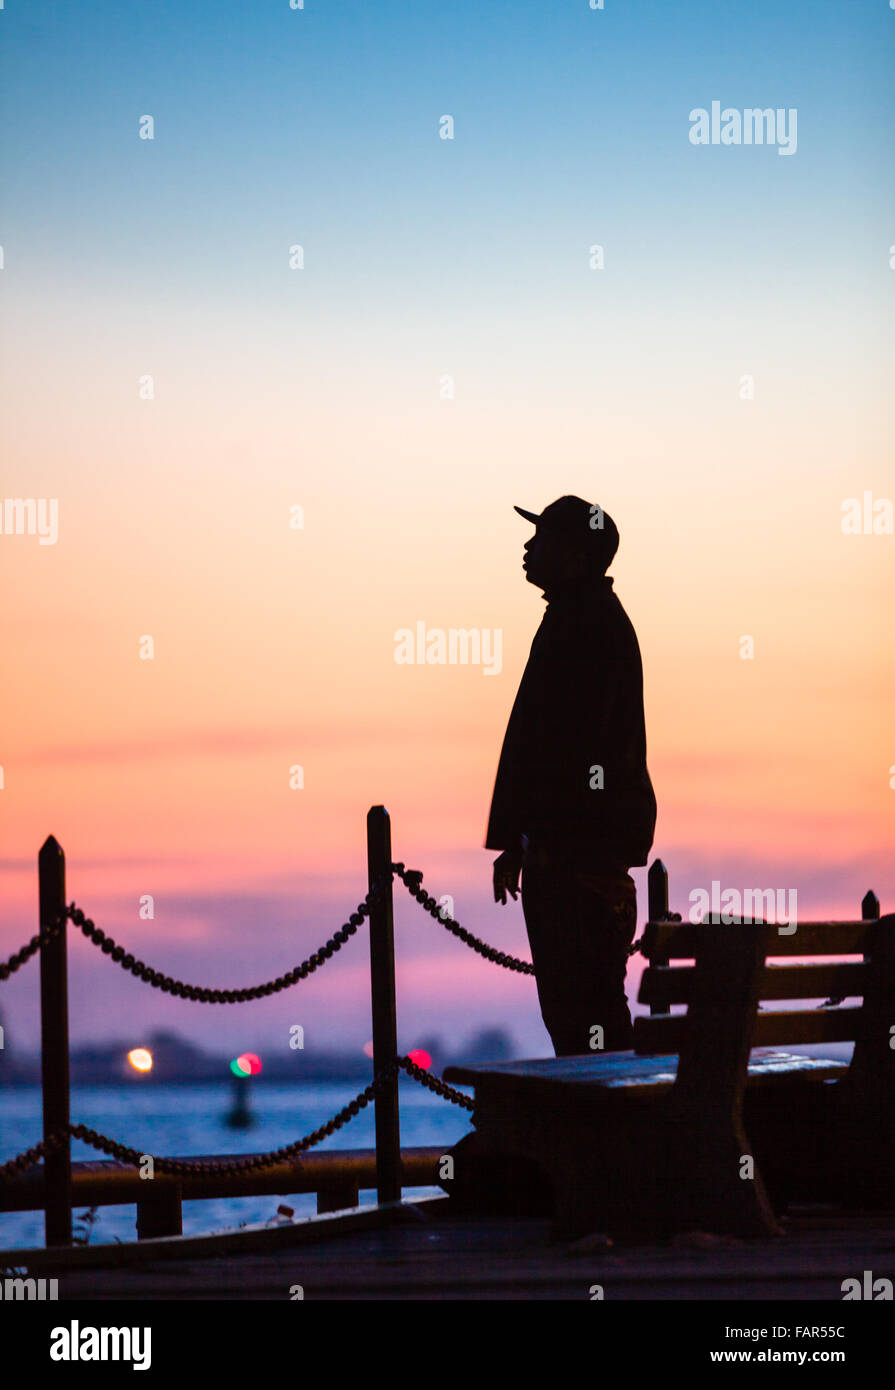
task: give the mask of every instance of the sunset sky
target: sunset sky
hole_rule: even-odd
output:
[[[614,585],[637,630],[643,655],[649,762],[660,809],[654,849],[670,867],[672,907],[686,911],[690,890],[711,885],[797,889],[800,914],[853,917],[868,886],[894,908],[893,536],[842,534],[846,498],[892,498],[892,296],[895,291],[891,60],[895,14],[884,2],[645,1],[453,3],[254,0],[68,6],[8,0],[2,14],[2,498],[58,498],[58,542],[1,534],[3,659],[0,956],[9,956],[37,927],[36,852],[51,832],[67,851],[68,895],[144,961],[196,984],[245,986],[292,968],[340,925],[365,891],[365,813],[380,801],[391,811],[395,856],[424,871],[430,892],[452,894],[458,919],[502,949],[528,955],[520,904],[494,906],[484,828],[502,733],[543,604],[519,568],[530,526],[513,512],[572,491],[608,509],[622,532]],[[284,996],[231,1011],[166,998],[133,981],[72,932],[72,1039],[123,1037],[136,1046],[155,1027],[172,1026],[217,1051],[287,1047],[289,1024],[303,1024],[309,1049],[360,1048],[370,1035],[366,929],[321,974]],[[399,1043],[438,1033],[452,1047],[485,1023],[508,1026],[523,1052],[548,1052],[532,982],[488,966],[423,916],[398,885]],[[718,99],[723,106],[798,109],[798,150],[691,144],[689,113]],[[416,625],[502,631],[502,668],[396,664],[394,633]],[[38,969],[32,961],[0,994],[9,1047],[37,1043]],[[155,921],[137,915],[143,894],[155,898]],[[636,870],[642,923],[646,870]]]

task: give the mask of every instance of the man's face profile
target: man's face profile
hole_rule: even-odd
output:
[[[537,527],[534,534],[524,545],[523,568],[528,582],[543,590],[553,587],[567,580],[583,575],[585,568],[583,557],[570,547],[568,539],[558,532],[542,525]]]

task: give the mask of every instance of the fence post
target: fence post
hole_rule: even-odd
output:
[[[43,1136],[45,1140],[56,1130],[66,1130],[70,1120],[67,967],[67,929],[66,924],[52,939],[43,943],[40,949],[41,1053]],[[47,1247],[71,1245],[72,1237],[70,1137],[67,1133],[59,1148],[45,1155],[43,1162],[45,1190],[45,1238]],[[39,853],[39,922],[42,931],[49,929],[65,914],[65,858],[61,847],[53,836],[48,836]]]
[[[137,1216],[136,1223],[138,1240],[162,1237],[182,1235],[182,1183],[163,1186],[152,1199],[137,1203]],[[147,1187],[153,1187],[153,1182],[147,1182]]]
[[[648,874],[648,920],[652,922],[664,920],[668,914],[668,875],[666,867],[661,859],[655,859],[649,869]]]
[[[373,1061],[374,1075],[385,1069],[397,1057],[397,1043],[391,841],[389,814],[384,806],[372,806],[367,816],[368,887],[381,886],[382,892],[371,909],[369,921],[371,978]],[[398,1086],[398,1078],[396,1073],[383,1087],[375,1099],[375,1121],[377,1196],[380,1203],[401,1200],[401,1165]]]
[[[871,888],[864,896],[861,903],[861,914],[862,920],[867,921],[869,920],[876,921],[880,920],[880,901],[875,893]],[[867,952],[863,952],[863,960],[865,964],[870,965],[870,957]]]
[[[648,921],[653,922],[661,921],[667,918],[669,910],[668,871],[662,859],[655,859],[648,871]],[[658,1004],[650,1004],[650,1015],[659,1015],[670,1014],[671,1010],[670,1005]],[[663,959],[654,953],[650,961],[653,966],[667,966],[669,962],[667,957]]]

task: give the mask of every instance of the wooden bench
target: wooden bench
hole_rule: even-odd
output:
[[[654,1012],[634,1020],[635,1051],[482,1066],[451,1066],[445,1078],[475,1087],[475,1133],[457,1147],[454,1180],[443,1184],[461,1202],[475,1206],[510,1199],[537,1208],[547,1184],[559,1233],[570,1235],[599,1230],[656,1233],[695,1229],[752,1235],[779,1230],[778,1212],[790,1199],[882,1202],[895,1195],[895,914],[878,920],[801,923],[790,936],[767,924],[654,922],[647,925],[641,950],[648,960],[638,999]],[[780,1052],[782,1045],[838,1043],[855,1040],[851,1064]],[[763,1011],[759,1002],[827,998],[861,996],[861,1006]],[[794,958],[858,956],[852,961],[793,963]],[[670,1012],[685,1003],[686,1015]]]

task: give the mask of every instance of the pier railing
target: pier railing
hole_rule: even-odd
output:
[[[318,1191],[318,1210],[332,1210],[339,1195],[357,1194],[358,1184],[371,1176],[370,1156],[365,1150],[331,1153],[332,1165],[316,1164],[317,1172],[296,1171],[298,1157],[341,1128],[372,1102],[375,1114],[375,1183],[380,1203],[400,1201],[403,1186],[434,1181],[437,1151],[401,1150],[398,1081],[401,1072],[446,1100],[471,1111],[471,1099],[398,1053],[395,981],[393,879],[399,876],[415,899],[457,937],[488,960],[515,971],[533,974],[533,965],[486,945],[444,912],[422,887],[422,873],[392,862],[390,822],[386,808],[375,805],[367,814],[368,892],[344,924],[319,949],[286,974],[257,985],[235,989],[210,988],[186,983],[147,965],[100,928],[74,902],[66,903],[65,853],[52,835],[39,852],[39,932],[0,966],[0,983],[37,954],[40,960],[41,1058],[43,1136],[40,1142],[0,1166],[0,1210],[44,1208],[47,1246],[71,1245],[73,1197],[119,1203],[141,1188],[119,1170],[96,1173],[96,1165],[80,1165],[74,1192],[71,1139],[78,1139],[125,1164],[139,1169],[146,1155],[85,1125],[71,1123],[67,963],[67,927],[70,922],[115,963],[141,981],[168,994],[200,1003],[235,1004],[266,997],[299,984],[325,965],[369,918],[374,1080],[332,1118],[307,1135],[271,1153],[194,1159],[153,1157],[153,1169],[163,1179],[153,1195],[137,1201],[139,1236],[180,1233],[182,1199],[266,1191]]]
[[[72,1244],[72,1199],[99,1206],[136,1200],[138,1237],[179,1234],[182,1228],[182,1200],[255,1194],[317,1191],[319,1212],[350,1205],[361,1187],[375,1182],[379,1203],[399,1202],[403,1187],[435,1183],[440,1150],[401,1149],[398,1081],[401,1072],[444,1099],[471,1112],[472,1099],[397,1053],[393,881],[397,877],[426,913],[485,960],[516,973],[534,975],[532,963],[492,947],[464,928],[422,885],[423,873],[392,860],[390,821],[384,806],[373,806],[367,814],[368,891],[346,922],[315,952],[285,974],[261,984],[234,989],[197,986],[168,976],[139,960],[94,923],[75,902],[66,903],[65,856],[55,837],[49,837],[39,852],[39,932],[0,966],[1,983],[39,952],[43,1135],[40,1142],[0,1166],[0,1211],[44,1209],[47,1247]],[[309,1134],[270,1153],[199,1158],[152,1157],[156,1180],[146,1186],[128,1168],[141,1169],[146,1154],[70,1119],[67,928],[70,922],[114,963],[161,992],[200,1003],[233,1004],[264,998],[305,981],[339,952],[369,919],[373,1060],[373,1080],[337,1114]],[[373,1103],[375,1118],[375,1152],[342,1150],[315,1156],[313,1164],[299,1159]],[[648,919],[651,924],[681,919],[668,909],[668,874],[659,858],[648,871]],[[118,1165],[71,1164],[72,1137],[118,1160]],[[879,903],[871,891],[862,902],[863,920],[879,917]],[[668,1013],[667,1004],[650,1004],[650,1013]],[[820,1007],[834,1006],[843,1001],[831,999]],[[637,939],[628,954],[640,949]]]

